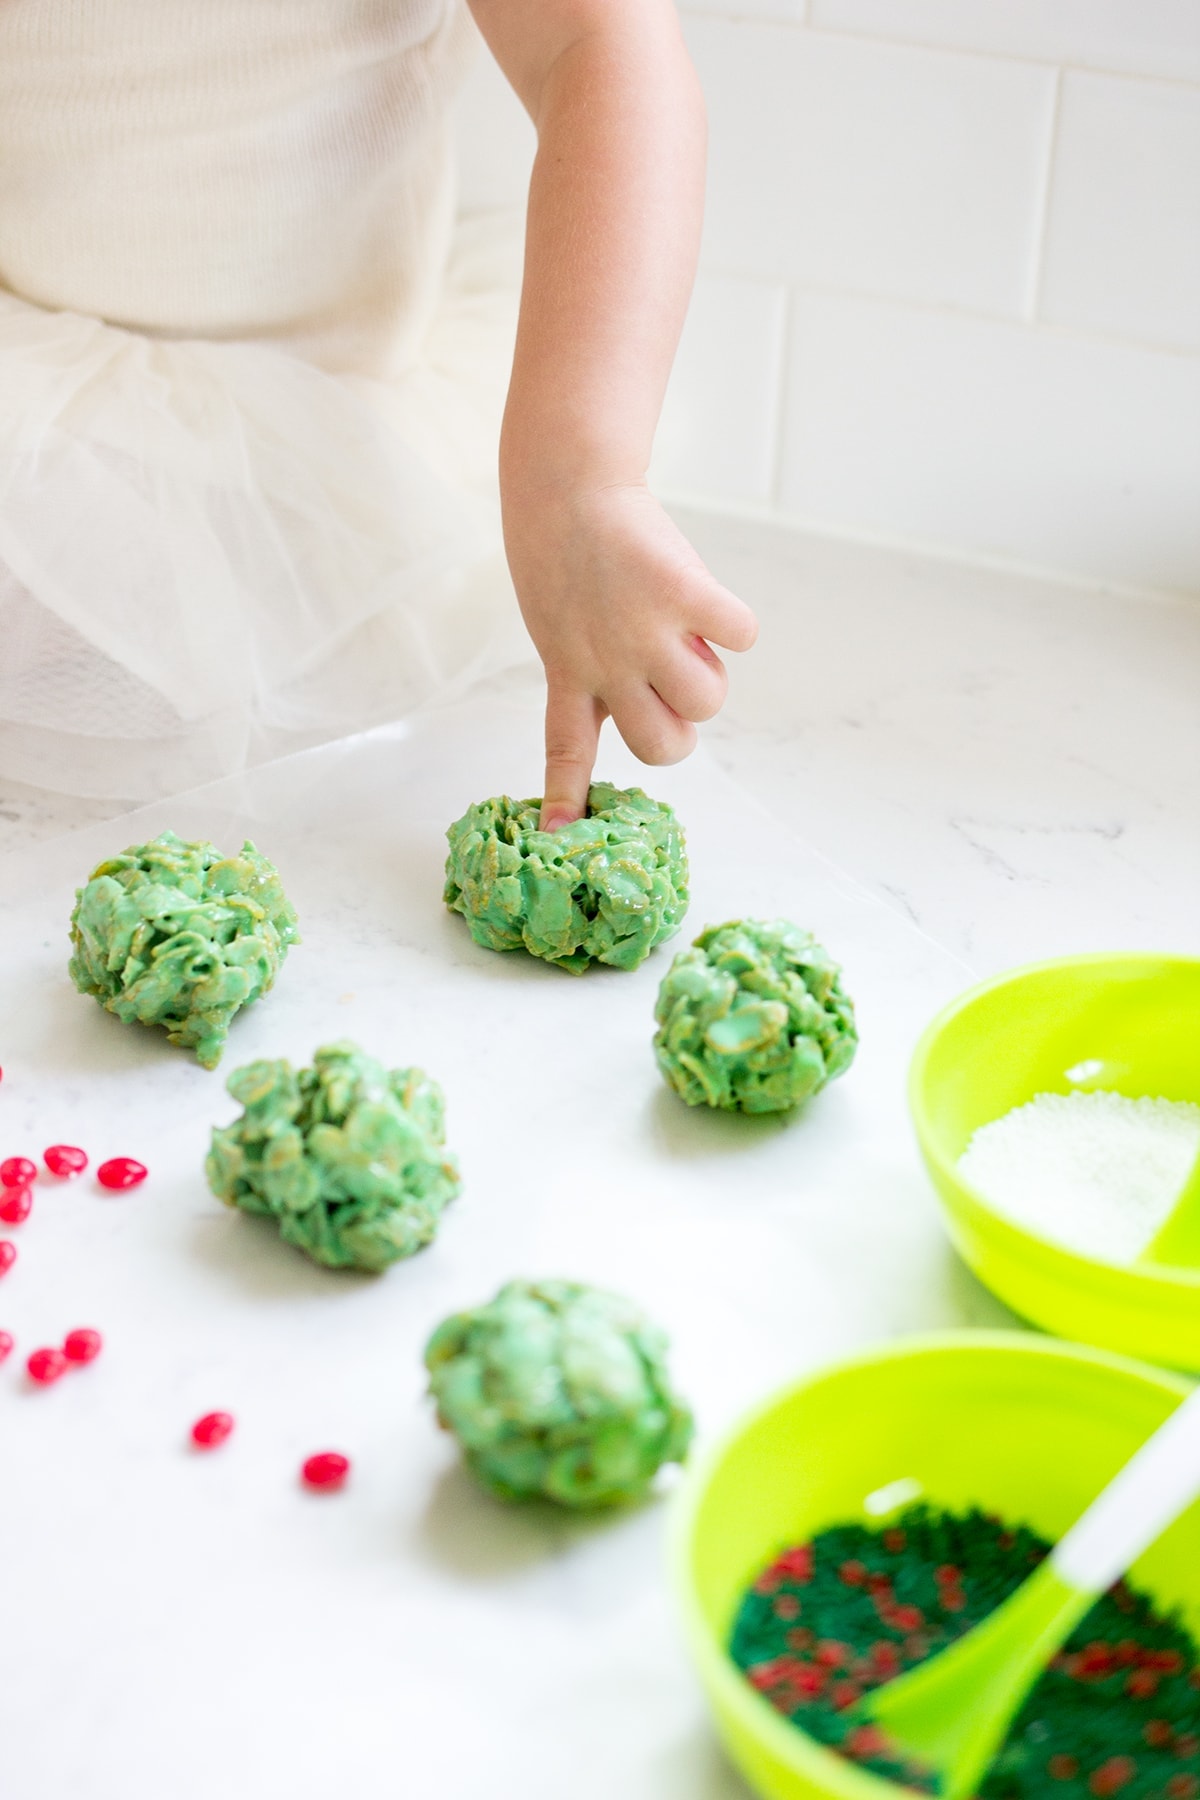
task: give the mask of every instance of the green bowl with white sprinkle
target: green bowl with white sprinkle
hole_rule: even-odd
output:
[[[1025,1319],[1062,1336],[1190,1371],[1200,1371],[1200,1270],[1148,1262],[1120,1264],[1068,1248],[1005,1217],[959,1170],[959,1160],[976,1130],[1042,1095],[1099,1092],[1200,1104],[1200,959],[1128,952],[1069,957],[1011,970],[966,992],[935,1018],[917,1046],[910,1070],[909,1101],[918,1141],[955,1246],[981,1281]]]

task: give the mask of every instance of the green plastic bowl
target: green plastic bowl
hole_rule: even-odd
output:
[[[913,1055],[908,1097],[920,1147],[943,1207],[949,1234],[964,1259],[987,1286],[1024,1318],[1060,1335],[1188,1370],[1200,1370],[1200,1269],[1116,1266],[1059,1247],[1002,1218],[958,1173],[956,1163],[975,1129],[1043,1093],[1109,1088],[1131,1097],[1151,1095],[1200,1103],[1200,960],[1144,953],[1076,956],[1017,969],[976,987],[951,1004],[929,1026]]]
[[[1020,1333],[945,1333],[891,1345],[794,1384],[753,1411],[726,1440],[691,1468],[676,1497],[672,1536],[673,1571],[691,1651],[727,1750],[757,1793],[773,1800],[896,1800],[904,1791],[845,1762],[784,1719],[754,1690],[728,1657],[726,1647],[741,1595],[765,1565],[785,1548],[834,1523],[864,1518],[864,1499],[897,1480],[911,1480],[932,1503],[955,1509],[977,1504],[1056,1539],[1189,1390],[1187,1380],[1107,1353]],[[1165,1606],[1178,1606],[1191,1630],[1200,1629],[1200,1502],[1135,1565],[1133,1578]]]

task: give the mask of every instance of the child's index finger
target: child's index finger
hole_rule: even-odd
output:
[[[546,716],[546,769],[540,820],[541,830],[553,831],[585,816],[603,712],[595,697],[579,689],[565,686],[551,678],[548,684]]]

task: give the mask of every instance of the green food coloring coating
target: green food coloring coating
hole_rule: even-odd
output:
[[[858,1042],[852,1003],[840,986],[839,967],[810,934],[785,921],[746,921],[708,928],[674,960],[661,985],[656,1005],[655,1055],[665,1079],[688,1104],[752,1113],[781,1112],[802,1102],[851,1066]]]
[[[583,972],[595,961],[631,970],[677,931],[688,906],[688,872],[683,832],[670,806],[654,801],[641,791],[598,782],[589,789],[587,817],[550,833],[539,830],[540,799],[514,801],[506,796],[479,802],[449,828],[444,900],[465,918],[474,941],[492,950],[523,949],[570,972]]]
[[[122,1021],[164,1027],[171,1042],[194,1050],[201,1065],[213,1069],[220,1059],[232,1017],[271,988],[290,945],[298,940],[296,913],[283,892],[276,869],[248,840],[237,856],[223,857],[210,842],[186,841],[171,831],[99,864],[77,896],[71,919],[72,954],[68,972],[79,991],[93,995]]]
[[[667,1339],[629,1301],[607,1292],[563,1281],[513,1281],[488,1304],[446,1319],[432,1335],[424,1355],[440,1422],[456,1435],[470,1469],[490,1491],[506,1500],[542,1496],[568,1507],[581,1508],[632,1500],[644,1492],[661,1465],[682,1460],[692,1437],[692,1413],[671,1389],[665,1362]]]
[[[212,1192],[229,1205],[276,1220],[283,1238],[326,1266],[376,1272],[424,1247],[434,1237],[443,1208],[461,1191],[457,1163],[444,1149],[443,1100],[440,1087],[419,1069],[389,1070],[348,1041],[317,1050],[313,1067],[295,1071],[287,1060],[260,1060],[234,1071],[227,1090],[245,1109],[239,1120],[214,1130],[205,1169]]]
[[[730,1656],[764,1698],[818,1742],[877,1776],[928,1792],[936,1791],[936,1779],[851,1711],[857,1699],[943,1650],[982,1621],[1026,1580],[1051,1549],[1044,1537],[976,1509],[954,1514],[922,1503],[887,1525],[837,1524],[779,1555],[744,1595],[731,1631]],[[1123,1580],[1098,1599],[1030,1691],[978,1788],[979,1800],[1106,1800],[1194,1800],[1200,1792],[1200,1649],[1184,1625]]]

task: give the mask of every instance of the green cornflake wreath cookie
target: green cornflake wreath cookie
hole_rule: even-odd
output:
[[[514,801],[506,796],[479,802],[449,828],[444,900],[464,916],[474,941],[494,951],[524,948],[532,955],[578,973],[596,961],[631,970],[677,931],[688,906],[688,874],[683,832],[670,806],[653,801],[643,791],[598,783],[590,787],[587,817],[550,833],[538,829],[540,799]]]
[[[503,1287],[491,1303],[446,1319],[432,1335],[424,1355],[440,1423],[456,1435],[469,1467],[485,1487],[505,1500],[542,1496],[574,1509],[634,1499],[645,1491],[661,1465],[682,1460],[692,1437],[692,1413],[671,1389],[665,1362],[666,1338],[627,1300],[600,1290],[563,1281],[513,1282]]]
[[[839,983],[840,968],[810,934],[785,921],[735,921],[707,929],[675,958],[660,987],[655,1012],[658,1027],[653,1048],[664,1078],[688,1104],[755,1113],[783,1111],[804,1101],[850,1066],[858,1043],[853,1006]]]
[[[440,1087],[419,1069],[389,1070],[348,1041],[317,1050],[312,1068],[295,1071],[286,1060],[258,1060],[233,1072],[227,1090],[245,1109],[240,1119],[214,1130],[205,1170],[212,1191],[230,1206],[276,1219],[282,1237],[322,1264],[377,1272],[422,1248],[434,1238],[443,1209],[462,1187],[455,1161],[444,1148],[443,1101]]]
[[[232,1016],[270,990],[290,945],[298,940],[296,913],[285,896],[275,867],[247,840],[238,856],[224,857],[208,842],[185,841],[171,831],[99,864],[77,896],[71,919],[72,954],[68,972],[79,991],[92,995],[123,1021],[164,1027],[171,1042],[194,1050],[201,1065],[212,1069],[219,1062]]]

